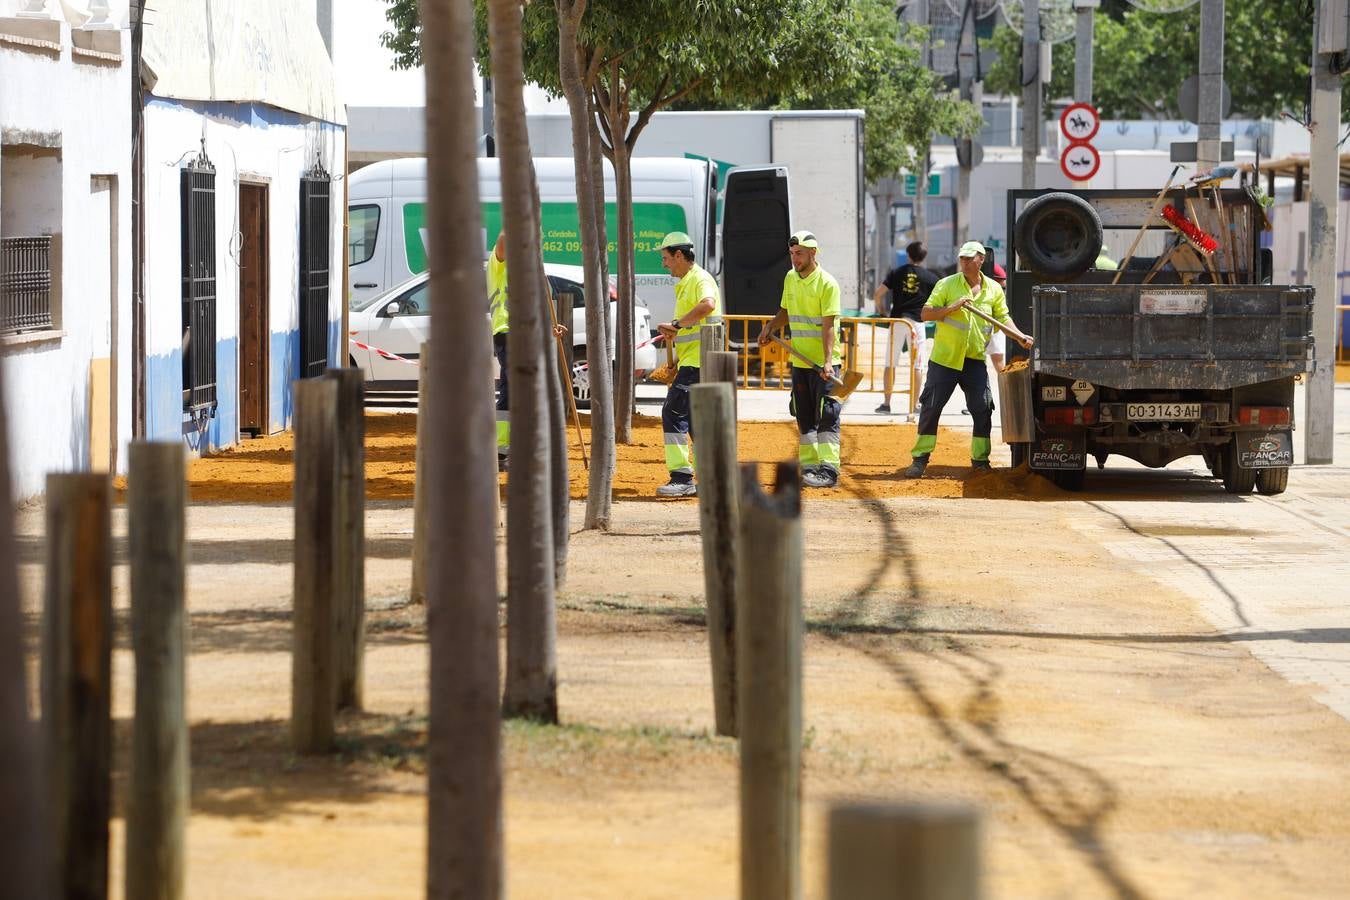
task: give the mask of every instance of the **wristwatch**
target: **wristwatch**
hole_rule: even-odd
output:
[[[670,325],[678,331],[681,327],[679,324],[678,318],[671,320]]]

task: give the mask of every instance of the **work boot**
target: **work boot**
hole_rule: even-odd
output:
[[[971,460],[971,468],[977,470],[991,470],[991,463],[986,459],[981,460]]]
[[[920,478],[924,475],[928,461],[928,456],[922,456],[920,457],[914,457],[910,465],[902,471],[902,477],[909,479],[915,479]]]
[[[821,466],[803,473],[802,481],[805,486],[816,488],[832,488],[837,486],[838,476],[834,470],[825,466]]]
[[[892,411],[889,403],[882,403],[875,408],[875,413],[880,414],[890,414]]]
[[[657,496],[674,498],[681,497],[693,497],[697,495],[697,487],[693,481],[683,482],[672,480],[656,489]]]

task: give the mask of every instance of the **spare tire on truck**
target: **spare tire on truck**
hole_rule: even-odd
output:
[[[1070,193],[1052,192],[1030,200],[1025,206],[1015,222],[1014,229],[1017,251],[1028,268],[1042,275],[1061,277],[1075,277],[1092,266],[1102,250],[1103,228],[1098,213],[1088,202]]]

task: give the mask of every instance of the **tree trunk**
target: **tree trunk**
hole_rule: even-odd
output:
[[[427,390],[426,489],[438,501],[427,506],[427,599],[430,652],[427,897],[433,900],[455,897],[495,898],[502,894],[502,774],[500,736],[496,549],[497,487],[491,344],[483,313],[487,305],[476,162],[476,122],[473,92],[472,6],[455,0],[422,0],[422,49],[426,69],[429,203],[428,214],[432,300],[430,381],[437,389]]]
[[[552,512],[554,581],[555,589],[565,583],[570,532],[569,527],[570,490],[568,464],[568,442],[567,399],[564,394],[563,372],[568,363],[565,354],[560,352],[559,340],[553,333],[551,325],[562,322],[569,330],[564,339],[570,341],[571,309],[560,310],[546,276],[541,255],[537,262],[539,281],[543,288],[541,295],[547,305],[541,312],[543,331],[544,376],[548,414],[548,428],[551,451],[549,463],[549,486]],[[533,194],[534,215],[538,220],[542,213],[536,184]]]
[[[634,332],[635,300],[634,230],[630,154],[626,140],[627,116],[626,110],[614,124],[613,160],[616,184],[618,295],[617,322],[615,332],[616,349],[615,418],[616,442],[624,445],[632,443],[632,417],[634,405]]]
[[[488,9],[498,153],[501,159],[502,219],[505,232],[510,328],[508,334],[512,432],[512,468],[508,481],[507,514],[507,651],[503,711],[506,716],[557,722],[552,498],[549,479],[550,444],[544,370],[539,350],[544,338],[539,223],[534,197],[535,183],[524,110],[520,0],[489,0]]]
[[[596,205],[596,185],[603,203],[603,170],[599,165],[599,151],[592,141],[593,118],[588,90],[582,74],[580,49],[577,45],[577,30],[585,8],[585,0],[557,0],[560,35],[560,78],[569,107],[572,131],[574,168],[578,201],[579,236],[583,252],[588,360],[588,376],[591,393],[591,454],[584,528],[608,530],[611,518],[615,450],[612,420],[612,390],[611,369],[608,365],[608,290],[604,264],[603,233],[597,230]]]
[[[615,353],[613,311],[609,298],[610,257],[604,171],[604,137],[598,124],[597,103],[593,93],[588,93],[588,113],[591,123],[590,148],[590,163],[592,175],[593,213],[595,218],[596,238],[602,277],[605,286],[603,307],[605,328],[604,333],[611,375],[611,386],[615,383],[613,378]]]
[[[928,181],[928,173],[931,162],[931,155],[929,150],[926,146],[920,158],[919,170],[916,174],[916,187],[913,211],[913,224],[915,236],[915,240],[927,243],[927,212],[926,205]]]

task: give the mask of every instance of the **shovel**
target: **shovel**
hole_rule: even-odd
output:
[[[830,394],[840,401],[844,400],[856,389],[863,379],[862,373],[844,370],[842,379],[837,376],[833,376],[828,380],[832,386]],[[823,372],[823,367],[816,364],[803,354],[791,346],[791,344],[775,335],[770,334],[770,339],[785,348],[791,354],[807,364],[818,374]]]
[[[1015,341],[1021,340],[1014,332],[1001,322],[971,304],[964,308],[989,324],[994,326]]]

